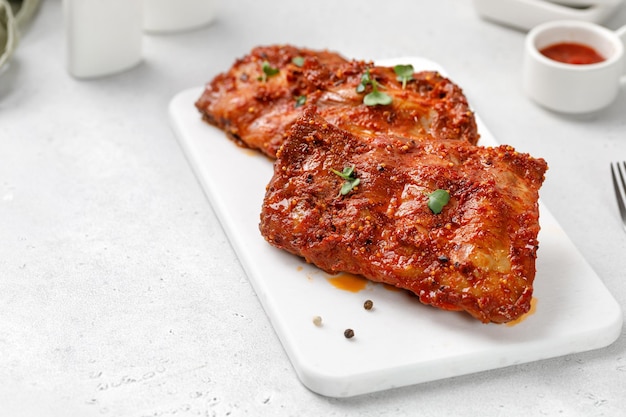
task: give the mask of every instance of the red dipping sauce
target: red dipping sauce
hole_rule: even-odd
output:
[[[603,57],[592,48],[583,44],[563,42],[548,46],[540,50],[540,53],[549,58],[556,61],[569,64],[581,65],[598,63],[603,61],[606,59]]]

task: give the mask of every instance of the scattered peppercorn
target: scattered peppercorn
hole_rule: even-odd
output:
[[[354,337],[354,331],[351,329],[346,329],[344,332],[344,334],[345,338],[349,339],[353,337]]]
[[[314,316],[313,319],[313,324],[318,327],[320,327],[322,324],[322,318],[319,316]]]
[[[369,300],[369,299],[364,302],[364,309],[367,310],[371,310],[373,308],[373,304],[372,300]]]

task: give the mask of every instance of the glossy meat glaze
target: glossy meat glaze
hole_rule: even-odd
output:
[[[479,136],[474,115],[458,85],[434,71],[414,72],[404,84],[393,69],[362,61],[349,61],[335,53],[281,45],[255,48],[208,84],[196,104],[204,120],[225,131],[238,144],[259,150],[275,160],[275,170],[263,203],[260,228],[268,243],[297,255],[328,272],[348,272],[411,291],[424,303],[443,309],[465,311],[483,322],[508,323],[529,311],[532,297],[539,228],[538,192],[547,169],[545,161],[520,154],[508,145],[492,148],[477,146]],[[448,192],[450,199],[438,214],[428,207],[429,196],[436,190]],[[384,104],[366,105],[365,96],[376,90],[383,93],[389,101]],[[340,177],[341,171],[354,168],[350,177]]]
[[[412,291],[423,303],[448,310],[464,310],[483,322],[506,322],[516,319],[529,310],[535,273],[535,259],[538,246],[538,194],[547,166],[545,161],[518,153],[508,146],[489,148],[454,140],[424,141],[382,135],[368,140],[331,125],[308,107],[306,114],[293,125],[278,156],[262,209],[260,230],[270,244],[300,256],[328,272],[349,272]],[[345,196],[338,193],[344,180],[331,170],[340,171],[347,166],[353,166],[360,183]],[[427,205],[428,195],[436,189],[448,190],[451,198],[440,214],[434,214]]]
[[[222,129],[239,144],[260,150],[273,158],[283,142],[285,133],[289,127],[303,113],[303,104],[316,105],[320,114],[331,123],[354,133],[370,136],[378,134],[400,135],[418,140],[446,139],[463,140],[475,145],[479,137],[474,116],[461,89],[451,81],[436,72],[426,71],[416,73],[404,87],[392,68],[376,66],[370,62],[347,60],[338,54],[327,51],[318,51],[285,45],[254,48],[251,53],[236,61],[228,71],[218,75],[208,85],[195,104],[206,121]],[[368,106],[363,103],[364,95],[373,90],[370,84],[361,94],[356,90],[367,70],[380,90],[394,99],[389,106]]]

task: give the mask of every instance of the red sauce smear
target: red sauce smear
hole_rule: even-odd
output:
[[[564,42],[548,46],[540,50],[543,55],[553,60],[564,63],[570,64],[581,65],[598,63],[604,61],[605,59],[591,47],[577,43],[570,43]]]

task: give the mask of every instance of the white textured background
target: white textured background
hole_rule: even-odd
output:
[[[626,337],[605,349],[343,400],[331,399],[313,394],[300,384],[213,212],[169,128],[166,105],[177,91],[203,84],[258,44],[283,43],[336,50],[349,57],[368,59],[415,55],[435,60],[462,86],[472,105],[497,139],[547,160],[551,166],[541,197],[621,305],[626,305],[626,235],[620,226],[609,177],[609,161],[626,158],[626,88],[623,84],[615,105],[599,114],[572,119],[540,109],[524,97],[520,86],[523,33],[480,20],[469,0],[363,2],[359,1],[221,0],[216,22],[193,32],[144,37],[144,63],[126,73],[91,81],[79,81],[66,74],[61,0],[46,0],[29,30],[24,34],[11,66],[0,74],[0,416],[10,416],[377,416],[454,415],[473,416],[622,416],[626,407]],[[606,23],[611,29],[626,24],[625,7]]]

